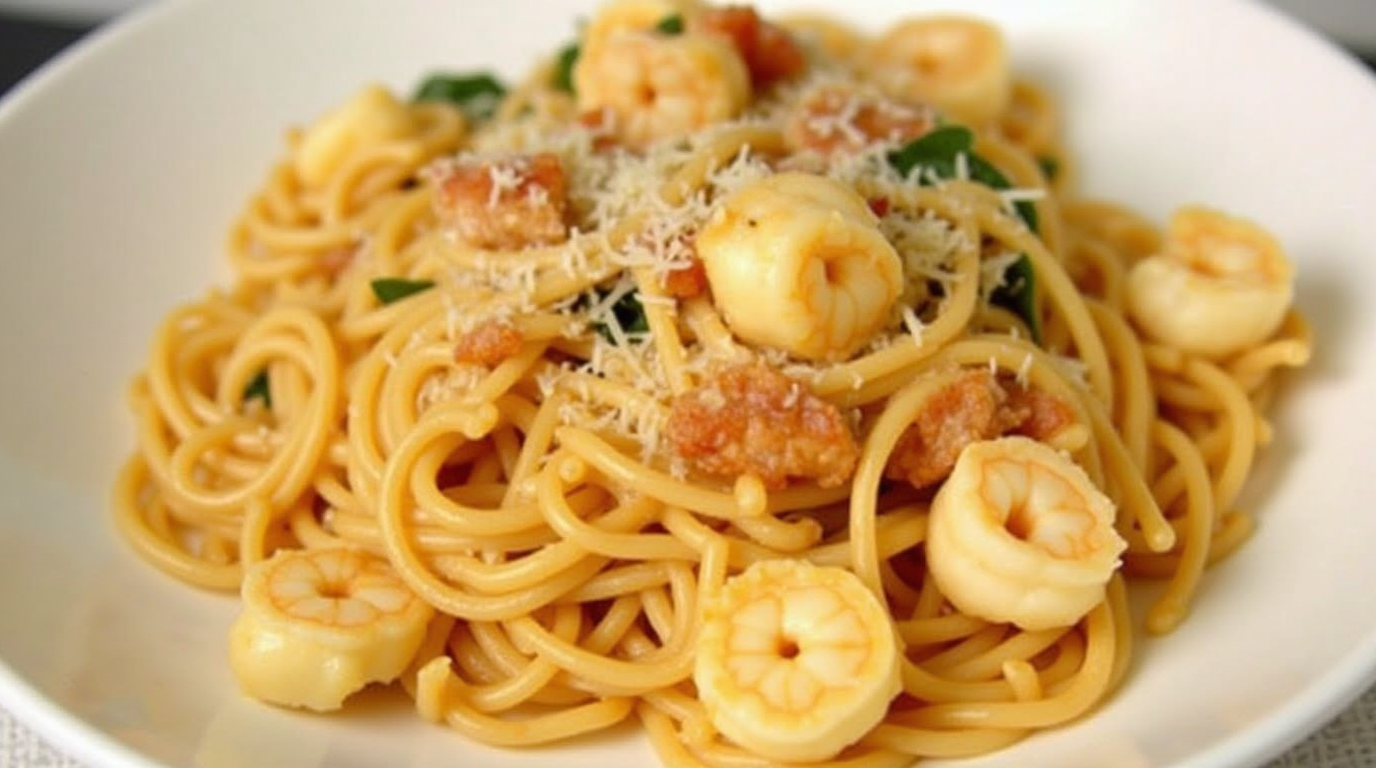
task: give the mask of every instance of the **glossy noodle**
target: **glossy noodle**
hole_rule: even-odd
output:
[[[299,131],[233,226],[228,243],[237,282],[171,312],[129,394],[138,443],[114,490],[118,526],[141,556],[187,584],[242,593],[244,610],[229,639],[229,662],[246,694],[281,705],[333,711],[364,684],[400,681],[420,715],[489,745],[545,745],[638,719],[665,765],[760,766],[788,762],[874,767],[985,753],[1085,715],[1128,680],[1135,626],[1163,635],[1187,618],[1207,567],[1243,545],[1254,523],[1238,502],[1257,452],[1274,437],[1266,414],[1286,370],[1307,362],[1310,330],[1291,302],[1293,271],[1277,240],[1253,223],[1205,207],[1182,207],[1163,228],[1117,204],[1079,198],[1052,96],[1015,74],[997,28],[964,16],[912,18],[870,37],[821,17],[762,19],[751,10],[660,0],[622,0],[598,10],[574,42],[509,91],[490,76],[437,78],[410,101],[373,85]],[[1167,584],[1143,617],[1130,614],[1126,592],[1144,579]]]

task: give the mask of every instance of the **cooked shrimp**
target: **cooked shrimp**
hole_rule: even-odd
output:
[[[1007,106],[1011,91],[1011,75],[1005,43],[999,30],[986,21],[953,15],[924,17],[899,23],[874,42],[866,52],[866,67],[871,77],[895,97],[915,103],[930,104],[957,120],[981,126],[997,118]]]
[[[1270,337],[1280,325],[1292,301],[1294,269],[1278,243],[1270,234],[1250,222],[1200,207],[1186,207],[1173,214],[1163,253],[1144,258],[1134,265],[1128,277],[1128,307],[1135,322],[1154,339],[1189,352],[1220,358],[1250,347]]]
[[[814,478],[821,487],[833,487],[844,483],[852,474],[860,452],[845,418],[835,406],[813,395],[804,385],[760,362],[736,365],[719,372],[710,381],[679,396],[673,403],[666,431],[676,453],[704,473],[728,477],[750,474],[757,476],[768,489],[784,488],[789,478]]]
[[[230,630],[230,665],[244,692],[266,702],[321,711],[339,709],[346,697],[371,682],[391,682],[405,669],[420,646],[433,609],[411,591],[386,562],[354,549],[282,550],[249,570],[242,585],[243,612]]]
[[[701,5],[694,0],[613,0],[602,6],[585,28],[581,40],[582,55],[598,55],[602,47],[609,41],[626,32],[644,32],[652,30],[657,24],[672,16],[683,17],[696,11]]]
[[[453,225],[462,239],[476,247],[512,250],[561,242],[567,238],[567,184],[560,159],[551,152],[484,160],[461,160],[438,165],[435,208],[442,218]]]
[[[713,725],[738,744],[774,761],[811,762],[829,759],[854,742],[885,717],[890,701],[901,691],[899,652],[887,610],[851,571],[833,567],[819,567],[800,560],[769,560],[756,563],[730,580],[706,607],[694,672],[695,683]]]
[[[843,183],[821,176],[799,173],[779,173],[749,185],[734,193],[697,236],[696,245],[717,305],[734,334],[747,341],[780,349],[810,360],[842,360],[863,346],[884,324],[904,282],[899,255],[878,228],[878,220],[863,198]]]
[[[614,118],[612,127],[620,141],[640,148],[662,138],[678,137],[738,115],[751,99],[751,86],[745,64],[735,47],[715,36],[687,33],[669,36],[640,32],[623,32],[612,36],[592,51],[585,51],[575,66],[574,77],[579,109],[584,112],[606,110]]]
[[[1105,586],[1119,564],[1118,558],[1126,545],[1114,528],[1115,507],[1078,465],[1053,448],[1025,437],[1015,436],[969,444],[961,453],[954,469],[931,504],[926,551],[928,566],[942,593],[959,611],[995,622],[1010,622],[1029,631],[1073,624],[1103,599]]]

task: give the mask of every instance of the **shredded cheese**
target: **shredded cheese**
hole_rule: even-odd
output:
[[[676,298],[637,292],[630,270],[646,270],[658,280],[693,265],[695,232],[722,210],[722,201],[735,192],[784,168],[818,173],[866,189],[896,188],[916,182],[943,183],[931,167],[915,167],[905,178],[887,159],[897,141],[870,141],[856,123],[867,93],[851,73],[820,69],[800,81],[780,84],[760,96],[742,117],[681,141],[662,141],[636,152],[598,142],[606,127],[551,125],[538,109],[530,116],[487,123],[474,135],[471,152],[512,161],[490,163],[489,208],[524,183],[521,156],[549,151],[561,158],[567,184],[569,237],[544,268],[523,260],[470,258],[462,268],[451,264],[444,275],[444,338],[451,343],[490,318],[509,319],[537,311],[552,311],[570,318],[563,332],[577,359],[547,365],[534,376],[541,397],[559,396],[558,420],[627,437],[640,445],[642,457],[681,475],[685,466],[660,447],[663,426],[659,417],[671,404],[668,377],[655,346],[622,327],[613,308],[634,291],[644,307],[677,307]],[[909,342],[922,347],[926,316],[955,283],[954,257],[970,245],[961,229],[929,210],[915,211],[896,206],[879,219],[879,228],[901,256],[905,286],[885,327],[865,346],[866,353]],[[819,136],[837,136],[864,148],[857,151],[798,154],[781,162],[743,148],[708,171],[703,186],[670,202],[660,195],[665,183],[698,157],[701,146],[723,132],[761,124],[781,129],[807,94],[821,88],[841,88],[852,94],[835,109],[807,116],[807,128]],[[585,387],[560,385],[575,372],[626,383],[664,407],[655,409],[613,407],[595,400]],[[600,298],[586,291],[537,304],[536,289],[547,272],[575,278],[608,265],[622,269],[621,276],[598,286]],[[800,361],[777,349],[747,349],[797,382],[788,392],[789,405],[837,364]],[[478,383],[471,366],[460,366],[428,377],[418,396],[417,408],[462,395]],[[689,342],[685,362],[691,377],[704,375],[745,345],[725,350]],[[980,294],[986,304],[1018,254],[1003,253],[981,259]],[[1043,189],[1001,191],[1005,206],[1042,197]],[[970,160],[963,152],[955,158],[955,179],[970,179]],[[525,190],[529,203],[544,203],[549,193],[536,184]],[[609,237],[635,219],[635,235],[615,243]],[[912,110],[877,97],[880,107],[907,117]],[[864,379],[850,368],[852,388],[861,387]],[[849,414],[857,427],[862,414],[856,409]],[[1018,373],[1025,378],[1030,355]]]
[[[1007,286],[1008,271],[1023,255],[1013,251],[1004,251],[992,256],[985,257],[981,263],[980,292],[981,303],[987,306],[991,301],[993,293],[1000,288]]]
[[[1033,361],[1033,356],[1030,352],[1025,354],[1024,358],[1017,371],[1016,377],[1017,383],[1025,387],[1029,384],[1029,374]]]
[[[908,306],[902,307],[902,314],[903,322],[915,345],[920,348],[923,344],[922,337],[924,326],[922,322],[917,316],[914,310]]]
[[[519,189],[525,177],[525,160],[517,155],[499,162],[491,162],[487,166],[491,183],[487,203],[488,209],[495,209],[503,195]]]

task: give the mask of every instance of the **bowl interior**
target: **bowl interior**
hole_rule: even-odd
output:
[[[0,326],[0,488],[0,660],[0,696],[87,761],[118,765],[274,766],[606,765],[652,761],[635,728],[538,752],[491,751],[417,719],[401,693],[371,690],[334,718],[264,708],[239,696],[225,664],[225,632],[236,610],[234,598],[186,589],[139,561],[117,540],[108,511],[109,488],[133,436],[121,399],[160,318],[175,305],[229,279],[222,246],[230,220],[279,154],[284,126],[303,123],[372,80],[406,91],[430,68],[495,68],[510,78],[571,35],[574,12],[555,0],[473,3],[349,0],[201,2],[155,6],[100,34],[0,104]],[[1289,386],[1274,417],[1277,439],[1265,449],[1242,503],[1260,523],[1253,542],[1207,575],[1191,619],[1171,637],[1140,640],[1133,672],[1123,689],[1096,715],[967,766],[1001,763],[1082,766],[1245,763],[1276,751],[1358,692],[1376,665],[1376,591],[1362,588],[1373,571],[1367,545],[1376,528],[1365,501],[1376,494],[1376,476],[1364,451],[1376,419],[1376,311],[1363,294],[1376,280],[1369,209],[1376,196],[1376,155],[1366,150],[1376,123],[1376,87],[1358,66],[1274,13],[1245,3],[1007,2],[951,3],[1005,23],[1019,71],[1047,82],[1061,100],[1084,194],[1123,201],[1159,220],[1180,202],[1208,202],[1261,221],[1284,242],[1299,269],[1298,302],[1314,324],[1318,353],[1310,368]],[[823,3],[869,27],[940,4],[885,2],[848,10],[840,1]]]

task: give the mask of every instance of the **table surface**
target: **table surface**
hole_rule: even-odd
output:
[[[1271,763],[1267,768],[1376,768],[1376,686],[1330,723]],[[66,46],[80,38],[90,29],[82,25],[46,23],[0,15],[0,96],[29,71]],[[83,768],[80,764],[62,752],[61,745],[50,744],[0,706],[0,768]]]

